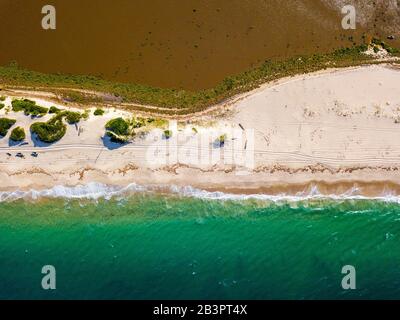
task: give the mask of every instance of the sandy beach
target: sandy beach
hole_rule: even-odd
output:
[[[386,192],[400,193],[400,69],[392,65],[373,65],[337,70],[327,70],[311,74],[298,76],[266,84],[258,89],[240,96],[211,112],[199,115],[183,122],[170,121],[171,139],[162,138],[162,130],[156,129],[137,135],[131,143],[122,146],[110,143],[104,136],[106,122],[116,117],[133,117],[129,112],[109,108],[102,117],[91,116],[77,125],[70,125],[64,138],[51,145],[38,144],[28,133],[25,145],[10,145],[8,136],[0,138],[0,191],[8,191],[50,188],[59,185],[71,186],[96,182],[113,185],[125,185],[132,184],[158,186],[192,186],[204,190],[240,193],[266,193],[270,194],[308,192],[316,185],[321,193],[344,193],[356,186],[359,194],[376,196]],[[21,113],[7,112],[4,107],[0,112],[0,116],[16,119],[16,126],[23,126],[27,133],[32,122],[49,120],[52,115],[47,115],[42,119],[32,119]],[[69,109],[46,99],[24,95],[42,106],[55,106],[65,109]],[[24,92],[6,92],[5,106],[9,106],[13,97],[21,97]],[[226,136],[224,146],[216,145],[215,140],[222,135]],[[19,151],[26,158],[15,158]],[[32,151],[39,153],[37,158],[31,156]]]

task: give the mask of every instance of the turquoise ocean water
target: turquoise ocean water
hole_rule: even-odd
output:
[[[107,299],[347,299],[400,298],[400,205],[395,202],[376,200],[335,200],[273,201],[251,199],[239,200],[205,199],[169,194],[136,193],[107,199],[70,199],[64,198],[18,199],[0,202],[0,299],[7,299]],[[45,265],[54,265],[57,273],[57,290],[46,291],[41,288],[41,268]],[[341,286],[343,265],[353,265],[357,272],[357,291],[344,291]]]

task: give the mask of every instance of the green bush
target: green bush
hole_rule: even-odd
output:
[[[5,104],[1,103],[0,104],[0,110],[4,108],[5,106]]]
[[[6,97],[4,96],[0,96],[0,101],[5,101]]]
[[[65,116],[66,120],[69,124],[73,124],[77,123],[81,120],[82,116],[79,112],[68,111],[65,111],[60,115]]]
[[[85,121],[89,119],[90,115],[90,111],[87,109],[82,113],[81,118],[81,119],[85,120]]]
[[[44,116],[50,110],[47,108],[36,105],[36,102],[26,99],[22,99],[24,100],[13,100],[12,103],[12,110],[16,112],[24,111],[25,116],[26,115],[37,116]]]
[[[125,136],[129,134],[129,123],[122,118],[121,117],[119,118],[113,119],[107,122],[106,127],[107,130],[112,132],[116,134],[117,135],[121,135]]]
[[[17,142],[22,141],[26,138],[26,135],[24,129],[22,127],[18,127],[14,129],[13,129],[10,136],[10,139]]]
[[[54,106],[51,106],[49,110],[49,113],[52,114],[57,114],[62,110]]]
[[[65,135],[67,129],[66,125],[62,121],[62,119],[59,115],[54,117],[47,122],[37,122],[31,125],[30,129],[32,133],[36,134],[41,142],[52,143],[58,141]]]
[[[225,145],[226,138],[227,140],[227,136],[228,135],[224,134],[222,135],[218,138],[218,142],[221,148],[222,147]]]
[[[94,115],[96,116],[100,116],[104,115],[105,111],[102,109],[98,108],[94,111]]]
[[[170,139],[172,135],[172,131],[170,130],[165,130],[164,132],[164,136],[166,139]]]
[[[0,136],[6,136],[8,132],[8,131],[16,122],[16,120],[15,119],[1,118],[0,119]]]
[[[106,134],[110,137],[112,142],[119,143],[124,143],[128,141],[129,139],[129,129],[130,125],[127,121],[120,117],[120,118],[113,119],[108,122],[107,121],[106,127],[105,125],[107,131]]]

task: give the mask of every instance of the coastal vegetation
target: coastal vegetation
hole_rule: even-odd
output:
[[[16,122],[16,120],[14,119],[4,118],[0,118],[0,136],[6,136],[8,132],[8,131]]]
[[[106,134],[110,137],[112,142],[120,143],[124,143],[128,141],[131,135],[130,127],[130,123],[121,117],[110,120],[110,121],[107,122],[105,127],[106,129]]]
[[[52,143],[60,140],[65,134],[67,129],[66,125],[62,122],[62,117],[58,115],[46,122],[36,122],[31,125],[30,130],[34,135],[35,133],[40,141],[48,143]]]
[[[220,147],[223,147],[225,144],[227,137],[227,136],[228,135],[224,134],[222,135],[217,139],[217,143],[218,143]]]
[[[67,128],[63,121],[64,119],[69,124],[75,124],[79,122],[82,117],[82,113],[71,111],[60,111],[53,116],[49,121],[45,122],[37,122],[31,125],[30,129],[32,133],[36,134],[40,141],[48,143],[52,143],[58,141],[65,135]]]
[[[17,127],[11,131],[10,139],[16,142],[18,142],[23,141],[26,137],[25,130],[21,127]]]
[[[49,113],[52,114],[57,114],[62,111],[61,110],[61,109],[58,108],[54,106],[51,106],[49,110]]]
[[[101,96],[94,97],[77,91],[77,89],[108,93],[119,98],[122,102],[131,103],[126,109],[173,115],[182,115],[202,111],[212,105],[223,101],[237,94],[251,90],[266,82],[301,73],[307,73],[331,67],[344,67],[369,63],[380,63],[371,56],[364,54],[370,45],[365,44],[346,48],[339,49],[333,52],[324,54],[316,54],[308,56],[300,56],[286,60],[268,60],[252,69],[232,77],[228,77],[215,87],[198,91],[191,91],[179,89],[158,88],[132,83],[117,83],[92,76],[65,75],[55,74],[46,74],[24,70],[14,63],[0,68],[0,80],[3,84],[16,87],[20,86],[45,87],[49,91],[69,97],[68,101],[73,101],[83,104],[93,102],[93,99],[101,101]],[[374,39],[371,45],[375,47],[377,43],[393,55],[399,55],[398,50],[392,48],[381,41]],[[153,109],[146,107],[147,105],[159,108]],[[63,88],[62,92],[56,88]]]
[[[98,108],[94,111],[94,115],[96,116],[100,116],[104,115],[105,111],[102,109]]]
[[[60,113],[59,114],[60,118],[65,117],[66,121],[70,124],[75,124],[79,122],[81,120],[82,116],[79,112],[68,111],[64,111]]]
[[[28,99],[19,99],[21,100],[16,99],[18,100],[13,100],[11,104],[12,106],[12,110],[16,112],[18,112],[23,111],[25,115],[29,115],[33,117],[38,117],[46,115],[49,110],[48,108],[42,107],[37,105],[36,102]]]
[[[167,140],[171,138],[172,136],[172,131],[170,130],[165,130],[164,133],[165,140],[166,138]]]

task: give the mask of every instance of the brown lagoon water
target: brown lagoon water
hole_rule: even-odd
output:
[[[151,0],[147,1],[131,0],[51,0],[57,11],[57,30],[48,32],[41,28],[41,8],[50,2],[46,0],[0,0],[0,65],[16,60],[23,67],[39,71],[98,75],[111,80],[142,83],[156,86],[195,89],[211,87],[227,76],[243,71],[267,59],[328,51],[338,47],[351,45],[350,36],[358,40],[364,31],[361,27],[355,32],[341,29],[341,14],[319,0],[293,0],[289,1],[273,0],[207,0]]]

